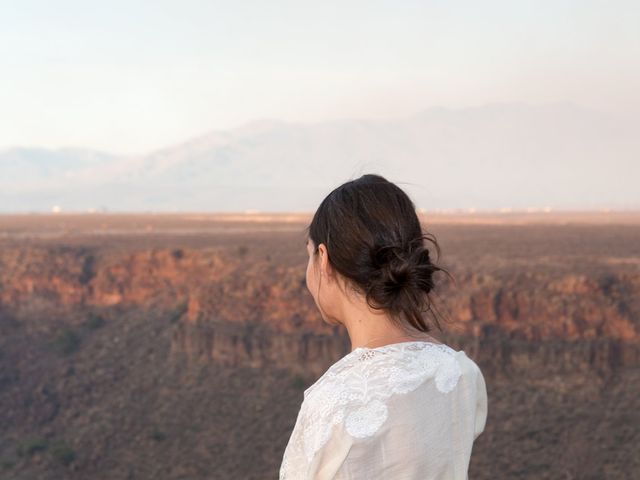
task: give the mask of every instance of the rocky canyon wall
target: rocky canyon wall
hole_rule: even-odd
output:
[[[350,346],[345,332],[323,323],[305,284],[303,262],[288,264],[267,257],[259,259],[235,249],[213,248],[155,248],[131,251],[117,251],[95,247],[43,246],[21,247],[3,248],[0,254],[0,310],[24,319],[31,329],[47,328],[47,318],[54,314],[73,322],[73,312],[98,310],[108,312],[131,308],[143,311],[147,308],[163,309],[173,318],[174,330],[170,354],[196,361],[213,361],[231,365],[243,364],[259,367],[266,365],[319,374],[332,362],[349,351]],[[438,295],[439,307],[452,322],[443,324],[445,334],[433,333],[449,344],[463,348],[472,356],[503,370],[532,370],[533,364],[558,365],[558,370],[594,368],[604,372],[617,366],[638,363],[640,303],[640,271],[597,268],[592,274],[562,272],[471,272],[460,269],[457,275],[457,285],[443,284]]]

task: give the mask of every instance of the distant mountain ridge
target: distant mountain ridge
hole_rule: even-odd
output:
[[[81,148],[53,150],[25,148],[0,149],[0,212],[51,211],[54,205],[64,210],[106,209],[120,211],[238,211],[252,209],[267,211],[312,211],[326,194],[338,184],[367,172],[378,172],[404,186],[421,208],[471,208],[484,209],[541,207],[562,208],[640,208],[640,198],[635,179],[640,178],[640,122],[565,102],[535,106],[521,103],[500,103],[458,109],[434,107],[404,118],[377,120],[348,119],[316,123],[295,123],[276,120],[259,120],[233,130],[215,131],[142,156],[119,156]]]

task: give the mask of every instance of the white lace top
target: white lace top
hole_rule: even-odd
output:
[[[429,480],[433,479],[468,480],[468,468],[473,442],[484,429],[487,415],[487,394],[484,378],[477,364],[462,351],[456,351],[447,345],[421,341],[410,341],[373,348],[358,347],[332,365],[314,384],[304,391],[304,398],[292,433],[284,453],[279,476],[279,480]]]

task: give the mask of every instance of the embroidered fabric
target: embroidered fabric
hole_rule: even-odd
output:
[[[327,441],[333,428],[339,424],[343,424],[346,432],[353,438],[362,439],[373,436],[388,419],[387,400],[393,395],[401,395],[412,391],[429,379],[433,379],[437,390],[444,396],[455,389],[462,371],[455,356],[456,351],[447,345],[421,341],[391,344],[375,348],[358,347],[332,365],[317,381],[304,392],[304,399],[289,443],[286,448],[281,466],[279,480],[306,478],[303,469],[312,462],[314,456]]]

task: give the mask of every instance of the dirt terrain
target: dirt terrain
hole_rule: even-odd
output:
[[[324,324],[303,281],[307,259],[304,231],[311,215],[299,214],[100,214],[4,215],[0,217],[0,479],[275,479],[305,388],[351,348],[345,331]],[[443,254],[438,260],[456,279],[440,276],[435,299],[443,329],[431,334],[473,358],[485,373],[489,397],[487,428],[474,444],[469,477],[473,479],[632,479],[640,469],[640,223],[640,213],[622,212],[487,213],[423,214],[423,226],[437,238]]]

